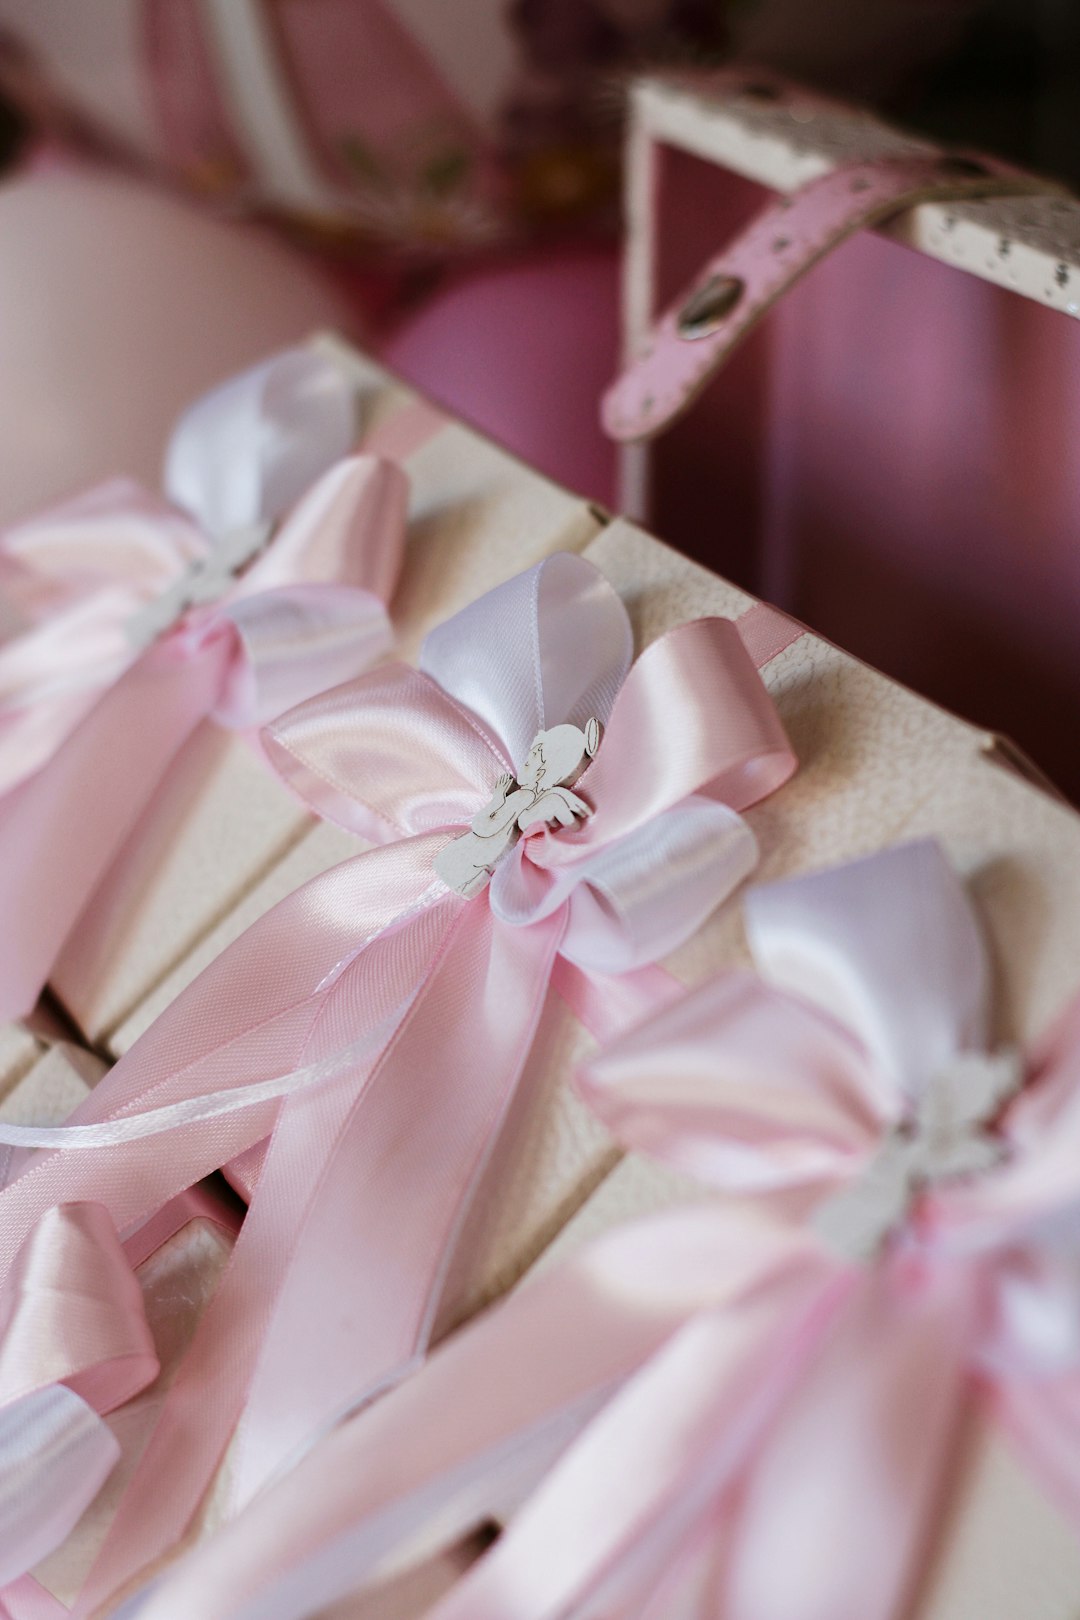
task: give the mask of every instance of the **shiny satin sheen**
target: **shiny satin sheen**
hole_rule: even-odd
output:
[[[278,355],[197,402],[178,425],[167,455],[166,501],[120,479],[9,531],[0,540],[0,584],[24,628],[0,644],[0,912],[6,924],[0,947],[0,1018],[25,1014],[37,998],[62,943],[188,736],[207,715],[237,729],[259,726],[311,694],[353,676],[390,650],[392,638],[386,607],[401,563],[406,501],[406,477],[391,463],[348,453],[354,438],[352,386],[331,360],[307,349]],[[274,523],[289,511],[270,544],[220,601],[192,611],[140,656],[127,634],[134,617],[236,527]]]
[[[1028,1060],[1026,1087],[997,1123],[1008,1158],[990,1175],[929,1188],[889,1249],[872,1265],[851,1265],[820,1243],[806,1218],[831,1191],[850,1183],[947,1058],[987,1047],[990,971],[985,947],[963,890],[938,845],[928,842],[891,849],[848,867],[751,891],[746,908],[755,956],[769,982],[738,973],[709,982],[610,1047],[584,1069],[585,1093],[622,1141],[734,1197],[651,1216],[614,1231],[546,1271],[434,1355],[422,1372],[372,1410],[342,1426],[214,1540],[192,1552],[126,1612],[134,1620],[296,1620],[482,1520],[508,1466],[540,1483],[495,1545],[431,1611],[428,1620],[656,1620],[673,1612],[735,1620],[896,1620],[915,1594],[926,1533],[946,1482],[964,1403],[978,1379],[1033,1471],[1080,1529],[1080,1319],[1075,1308],[1080,998]]]
[[[650,647],[631,669],[630,627],[618,597],[589,563],[561,554],[507,583],[428,638],[419,671],[387,666],[306,704],[270,728],[267,750],[318,808],[382,843],[308,883],[255,924],[192,985],[94,1091],[71,1123],[113,1122],[118,1138],[101,1147],[38,1154],[0,1196],[0,1256],[56,1202],[93,1188],[122,1230],[180,1188],[270,1136],[264,1166],[228,1272],[208,1310],[76,1613],[84,1616],[181,1537],[234,1429],[229,1475],[237,1508],[339,1418],[396,1379],[423,1354],[457,1234],[524,1065],[550,982],[564,982],[614,1028],[669,998],[674,986],[653,960],[689,933],[750,869],[757,850],[738,812],[784,781],[796,765],[776,713],[733,624],[717,619],[681,626]],[[434,878],[433,855],[485,801],[516,751],[544,726],[594,713],[607,726],[598,757],[577,784],[595,813],[570,836],[530,836],[484,894],[467,903]],[[139,1115],[178,1105],[168,1134],[144,1136]],[[188,1112],[191,1100],[235,1089],[233,1111]],[[302,1083],[323,1060],[333,1071],[323,1084]],[[285,1101],[249,1088],[274,1079]],[[613,961],[631,970],[609,981]]]
[[[100,1418],[151,1384],[158,1371],[157,1353],[144,1315],[142,1295],[108,1214],[99,1204],[58,1205],[44,1215],[20,1249],[0,1293],[0,1586],[16,1580],[63,1542],[120,1457],[118,1443]]]

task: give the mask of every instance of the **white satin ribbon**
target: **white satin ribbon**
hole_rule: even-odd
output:
[[[276,520],[336,461],[350,453],[357,436],[355,389],[345,370],[327,354],[310,347],[298,347],[280,353],[219,385],[196,400],[178,420],[166,451],[163,486],[169,499],[188,512],[205,532],[216,538]]]
[[[0,1588],[20,1577],[65,1541],[110,1475],[120,1456],[120,1445],[102,1418],[82,1398],[63,1385],[57,1384],[28,1395],[14,1405],[0,1410]]]

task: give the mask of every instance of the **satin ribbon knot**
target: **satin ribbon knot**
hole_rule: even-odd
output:
[[[231,1508],[241,1507],[338,1420],[384,1391],[425,1356],[466,1219],[512,1105],[552,987],[602,1036],[669,1000],[677,987],[655,960],[687,938],[751,868],[757,845],[740,812],[783,783],[796,765],[778,716],[733,623],[707,619],[678,627],[634,659],[627,611],[601,573],[580,558],[558,554],[491,592],[427,636],[419,671],[391,663],[308,701],[265,730],[267,756],[314,807],[378,845],[314,879],[259,920],[202,975],[102,1081],[71,1122],[69,1150],[38,1156],[0,1197],[0,1248],[50,1201],[92,1187],[122,1227],[201,1176],[247,1153],[254,1194],[229,1267],[205,1317],[82,1601],[81,1616],[183,1535],[230,1438]],[[566,791],[592,810],[555,830],[530,823],[498,861],[484,890],[466,902],[434,873],[440,852],[491,803],[491,784],[507,774],[520,783],[513,821]],[[195,1433],[185,1417],[193,1401],[214,1418]],[[63,1150],[64,1131],[35,1141]],[[104,1141],[79,1134],[102,1124]]]
[[[0,945],[0,1018],[24,1014],[34,1004],[61,946],[191,733],[206,718],[236,729],[255,729],[309,696],[367,670],[393,642],[387,608],[403,555],[407,484],[401,468],[375,457],[351,454],[355,412],[351,381],[331,358],[305,349],[288,351],[231,380],[194,404],[178,422],[167,452],[164,500],[117,479],[0,536],[0,584],[25,628],[0,644],[0,913],[7,923]]]
[[[1010,1051],[993,1054],[963,1052],[931,1078],[911,1119],[890,1128],[877,1152],[857,1178],[813,1211],[812,1224],[819,1236],[840,1255],[853,1260],[870,1260],[905,1221],[918,1194],[929,1186],[986,1172],[1002,1162],[1007,1150],[1005,1142],[987,1129],[1023,1082],[1023,1069],[1019,1054]]]
[[[543,1272],[433,1355],[416,1377],[327,1438],[208,1545],[193,1550],[137,1608],[138,1620],[236,1620],[255,1613],[299,1620],[481,1522],[508,1491],[522,1503],[497,1542],[430,1611],[429,1620],[577,1620],[600,1612],[628,1620],[674,1615],[731,1620],[895,1620],[909,1609],[972,1396],[986,1396],[1022,1457],[1080,1533],[1080,997],[1020,1067],[1013,1053],[991,1053],[989,956],[965,891],[936,843],[893,848],[850,866],[750,891],[744,911],[759,978],[734,973],[707,983],[608,1045],[582,1072],[583,1091],[619,1140],[725,1196],[643,1217],[610,1232]],[[918,1210],[907,1209],[903,1240],[881,1245],[871,1264],[853,1264],[824,1245],[814,1228],[823,1197],[861,1184],[889,1132],[910,1119],[920,1173]]]
[[[579,777],[586,761],[596,756],[602,727],[593,716],[583,729],[566,724],[538,733],[517,773],[503,773],[498,779],[492,800],[472,819],[467,830],[437,852],[434,868],[450,889],[471,899],[488,885],[496,864],[522,834],[536,833],[547,826],[568,827],[592,814],[592,808],[569,788]]]
[[[271,525],[258,525],[231,532],[218,541],[210,554],[189,564],[183,574],[165,591],[128,619],[125,629],[131,643],[139,652],[176,625],[191,609],[217,602],[235,585],[237,577],[264,549],[270,538]]]

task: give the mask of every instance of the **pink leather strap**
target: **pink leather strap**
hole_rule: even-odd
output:
[[[602,405],[603,426],[614,439],[626,441],[651,437],[670,425],[692,402],[760,318],[814,264],[853,233],[922,202],[1054,190],[1052,183],[1011,169],[990,159],[937,154],[926,157],[878,160],[840,167],[769,204],[737,239],[708,262],[693,284],[658,320],[641,354],[608,390]]]

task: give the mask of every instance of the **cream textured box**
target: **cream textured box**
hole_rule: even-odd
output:
[[[92,911],[76,929],[55,968],[50,986],[88,1042],[118,1052],[116,1031],[169,972],[311,828],[312,819],[245,742],[207,721],[191,738],[124,854],[98,892]],[[446,419],[379,367],[335,338],[313,340],[355,378],[362,440],[389,455],[399,451],[412,485],[405,562],[391,610],[398,637],[396,655],[412,659],[428,629],[494,585],[556,549],[579,550],[597,533],[601,521],[587,503],[560,489],[466,427]],[[421,414],[426,437],[416,445],[416,414]]]
[[[757,877],[776,877],[866,853],[895,840],[927,800],[969,768],[1012,788],[1020,785],[987,758],[994,739],[920,699],[808,632],[766,666],[764,673],[801,764],[794,780],[748,814],[762,852]],[[568,1078],[593,1044],[584,1029],[552,992],[512,1112],[467,1222],[445,1294],[440,1330],[446,1332],[513,1284],[613,1168],[619,1156],[611,1140],[573,1093]],[[610,523],[585,552],[619,590],[629,610],[639,650],[679,623],[708,614],[737,618],[754,600],[620,519]],[[125,1050],[169,1002],[221,949],[298,884],[364,847],[359,840],[325,823],[307,834],[127,1020],[115,1037],[116,1050]],[[667,964],[684,983],[693,984],[719,968],[747,961],[737,905],[727,904]]]

